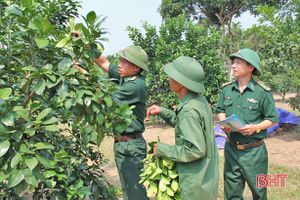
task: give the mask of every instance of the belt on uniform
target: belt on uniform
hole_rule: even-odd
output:
[[[234,143],[230,141],[228,142],[234,145],[238,150],[243,150],[254,147],[257,147],[263,144],[264,142],[264,140],[259,140],[251,143],[245,144],[239,144],[239,142]]]
[[[142,137],[142,134],[141,133],[137,133],[135,134],[131,134],[116,136],[114,137],[114,141],[117,142],[127,142],[128,140],[137,139]]]

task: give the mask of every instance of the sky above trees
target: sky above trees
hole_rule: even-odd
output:
[[[138,28],[142,28],[142,22],[145,21],[149,22],[152,25],[159,27],[162,19],[158,11],[159,5],[161,4],[161,0],[135,0],[125,1],[113,0],[107,1],[83,0],[81,6],[82,4],[82,8],[79,14],[84,15],[90,11],[94,10],[98,15],[102,14],[102,15],[107,17],[106,21],[104,22],[104,26],[110,34],[106,35],[110,42],[105,43],[105,50],[104,54],[107,55],[113,54],[129,45],[133,44],[132,43],[128,36],[128,32],[126,30],[127,26],[133,26]],[[246,13],[241,17],[233,21],[236,22],[240,22],[243,28],[249,28],[252,24],[256,22],[256,19],[248,13]]]

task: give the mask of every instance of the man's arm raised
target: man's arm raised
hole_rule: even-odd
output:
[[[106,56],[101,55],[93,61],[95,62],[95,63],[106,72],[110,71],[109,70],[109,68],[110,62],[104,57]]]

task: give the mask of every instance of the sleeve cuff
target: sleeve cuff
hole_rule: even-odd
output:
[[[167,157],[168,157],[167,153],[170,147],[170,145],[161,143],[157,143],[157,145],[156,154],[160,156]]]
[[[269,120],[274,123],[278,123],[279,122],[279,118],[275,117],[273,118],[266,118],[263,120]]]
[[[166,118],[169,112],[169,110],[163,107],[161,107],[161,112],[157,115],[163,118]]]

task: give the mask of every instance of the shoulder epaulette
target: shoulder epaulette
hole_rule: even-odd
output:
[[[130,80],[136,80],[137,78],[137,76],[133,76]]]
[[[223,87],[227,86],[235,82],[236,81],[231,81],[226,83],[225,83],[221,86]]]
[[[262,82],[257,82],[257,84],[263,88],[263,89],[267,91],[271,91],[271,89],[263,84]]]

